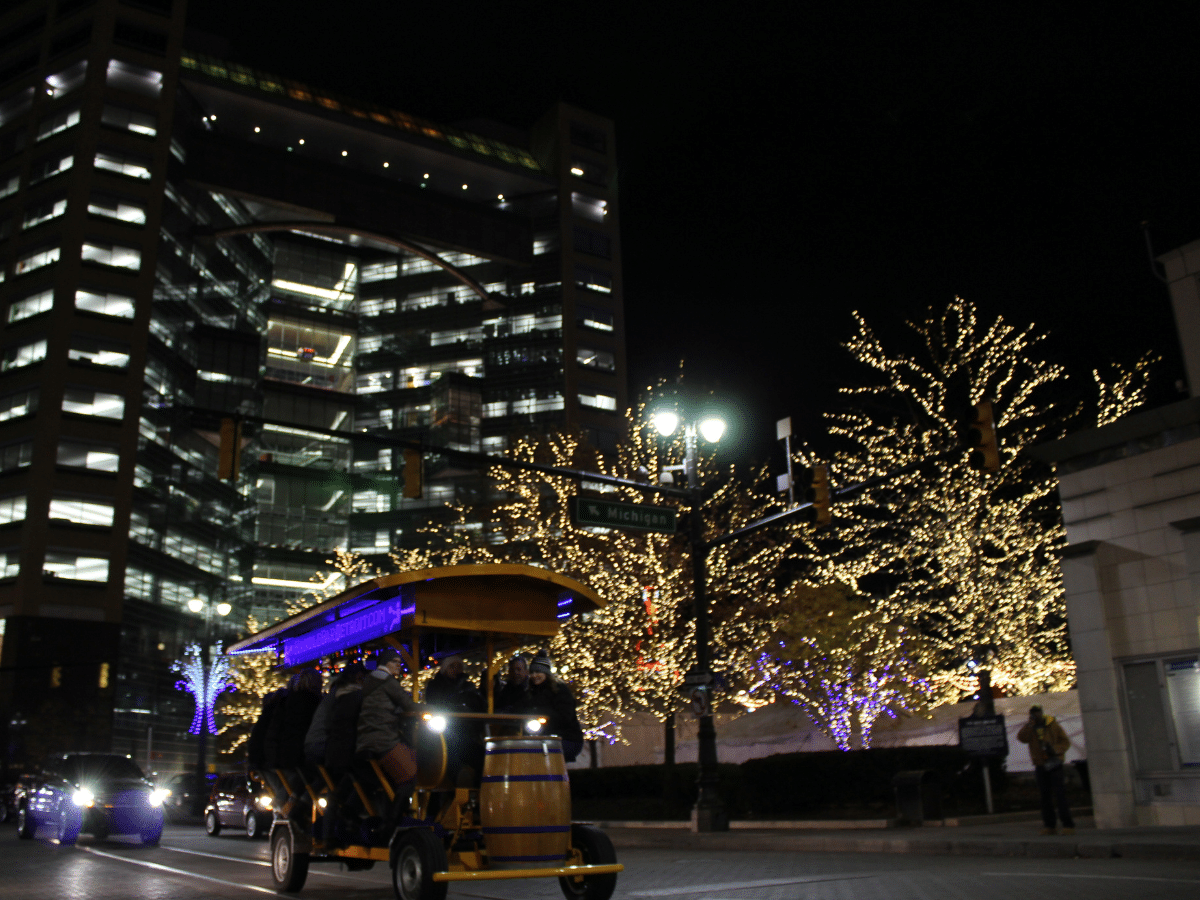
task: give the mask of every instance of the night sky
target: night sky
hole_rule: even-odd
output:
[[[1183,4],[1154,9],[973,4],[607,3],[360,2],[192,0],[190,18],[197,27],[229,39],[233,60],[447,123],[483,116],[526,127],[559,98],[600,113],[616,121],[631,390],[675,372],[682,357],[688,374],[745,413],[739,456],[763,458],[772,451],[775,418],[791,414],[803,437],[819,441],[820,413],[836,405],[835,387],[857,376],[838,346],[852,331],[851,311],[860,310],[884,337],[957,294],[976,301],[985,316],[1040,325],[1053,336],[1047,351],[1087,382],[1092,366],[1133,361],[1149,348],[1162,353],[1154,402],[1171,402],[1182,371],[1166,289],[1151,273],[1140,222],[1148,220],[1157,252],[1200,238],[1197,8]]]

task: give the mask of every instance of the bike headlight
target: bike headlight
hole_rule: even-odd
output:
[[[535,718],[536,719],[531,719],[526,722],[526,730],[533,734],[540,732],[543,728],[544,720]]]
[[[162,805],[171,793],[168,789],[156,788],[149,793],[148,798],[149,805],[153,807],[157,807]]]
[[[95,800],[95,796],[93,792],[85,787],[81,787],[74,792],[72,796],[72,800],[74,804],[80,807],[89,807],[93,806]]]
[[[259,807],[264,810],[270,810],[272,807],[272,797],[268,795],[261,795],[257,798],[256,802]]]
[[[439,734],[444,732],[448,723],[445,716],[425,714],[423,718],[426,726],[431,732]]]

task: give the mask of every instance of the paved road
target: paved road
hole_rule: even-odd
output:
[[[1200,895],[1200,863],[1125,859],[1008,859],[861,853],[805,853],[660,849],[620,849],[620,859],[628,868],[620,878],[616,897],[646,900],[918,900],[1006,900],[1036,894],[1062,900],[1103,900],[1153,895],[1154,900],[1192,900]],[[271,894],[266,841],[251,842],[241,835],[211,838],[195,827],[169,826],[159,848],[145,848],[117,839],[96,843],[84,836],[77,847],[60,847],[46,840],[18,841],[14,828],[0,827],[0,896],[29,900],[192,900],[196,898],[242,898]],[[301,897],[313,900],[385,900],[392,896],[388,870],[380,865],[370,872],[348,873],[335,866],[313,866]],[[451,887],[450,897],[465,900],[555,900],[561,896],[554,880],[529,880]]]

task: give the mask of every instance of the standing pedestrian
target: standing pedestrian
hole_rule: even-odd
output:
[[[544,733],[558,736],[562,741],[563,754],[565,762],[573,762],[583,748],[583,733],[577,716],[575,699],[569,687],[552,673],[552,662],[546,655],[538,655],[529,666],[530,696],[529,710],[533,714],[546,718],[547,722]]]
[[[1044,827],[1041,833],[1047,835],[1056,834],[1056,812],[1062,823],[1062,834],[1074,834],[1074,823],[1066,800],[1064,774],[1064,756],[1070,745],[1070,740],[1054,717],[1045,716],[1041,706],[1036,705],[1031,707],[1028,720],[1018,732],[1017,739],[1029,745],[1029,752],[1035,767],[1035,773],[1040,794]]]

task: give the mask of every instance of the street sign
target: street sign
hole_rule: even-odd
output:
[[[1007,756],[1009,751],[1004,716],[996,716],[966,717],[959,719],[959,728],[960,748],[970,756],[983,757]]]
[[[676,510],[672,508],[582,497],[570,497],[570,507],[573,523],[577,525],[616,528],[673,534],[676,530]]]

